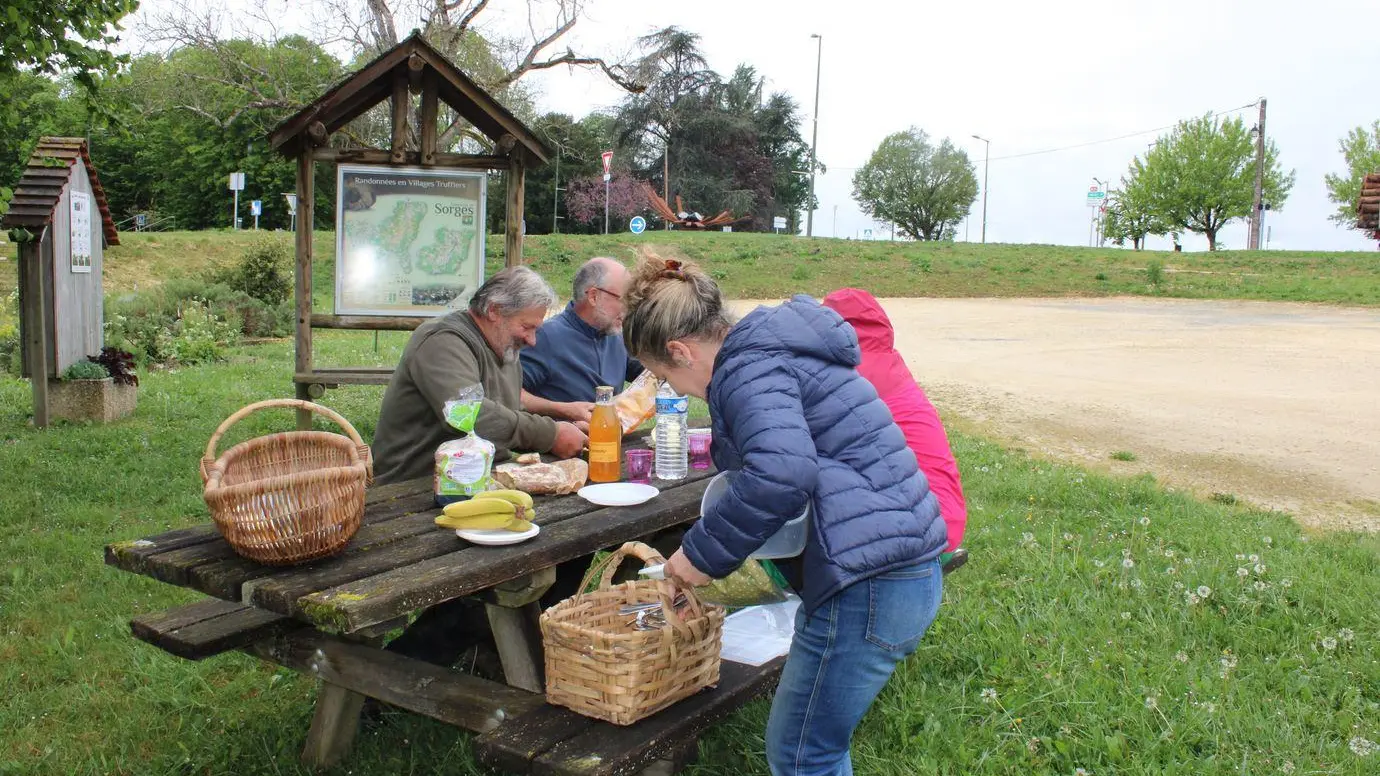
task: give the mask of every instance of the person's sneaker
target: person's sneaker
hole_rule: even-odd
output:
[[[968,561],[968,554],[965,548],[960,547],[952,552],[942,553],[940,557],[942,574],[947,574],[963,566]]]

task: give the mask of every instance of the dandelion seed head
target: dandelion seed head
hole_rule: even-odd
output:
[[[1195,594],[1197,593],[1189,592],[1186,597],[1186,599],[1189,605],[1198,605],[1201,601],[1200,597]]]
[[[1142,516],[1137,522],[1142,526],[1149,526],[1151,521],[1148,516]]]
[[[1266,573],[1266,566],[1258,563],[1254,565],[1253,570],[1256,575],[1262,575]]]
[[[1123,559],[1122,564],[1123,568],[1128,569],[1133,568],[1135,564],[1134,560],[1128,557]]]
[[[1178,662],[1183,663],[1189,662],[1189,657],[1184,651],[1180,651],[1176,653],[1175,658]]]
[[[1286,588],[1290,588],[1292,585],[1292,580],[1286,578],[1280,582],[1281,587]]]
[[[1237,567],[1236,574],[1239,578],[1243,578],[1243,579],[1249,575],[1249,571],[1243,567]]]
[[[1258,554],[1252,554],[1248,556],[1249,562],[1254,564],[1259,562],[1260,558]]]
[[[1355,636],[1354,632],[1348,628],[1343,628],[1338,632],[1338,636],[1342,642],[1345,642],[1349,643],[1353,641]]]
[[[1268,546],[1272,545],[1272,537],[1268,536],[1262,537],[1262,542]]]
[[[1254,588],[1258,591],[1263,591],[1269,587],[1267,583],[1261,580],[1257,580],[1254,584]]]
[[[1368,756],[1377,750],[1377,744],[1359,736],[1351,738],[1348,745],[1351,751],[1360,757],[1364,757]]]
[[[1165,549],[1164,552],[1164,557],[1171,558],[1175,557],[1175,551],[1172,549]]]
[[[1098,559],[1094,559],[1094,565],[1098,568],[1103,568],[1105,565],[1104,561]]]
[[[997,693],[995,689],[990,687],[988,688],[984,688],[979,695],[983,703],[993,703],[997,701]]]
[[[1323,638],[1322,638],[1320,643],[1323,649],[1327,651],[1331,651],[1336,649],[1338,643],[1335,637],[1328,636]]]
[[[1123,621],[1129,621],[1131,618],[1131,612],[1122,612],[1120,616]]]
[[[1156,696],[1147,696],[1144,702],[1146,709],[1158,709],[1158,700]]]
[[[1209,598],[1212,592],[1211,587],[1205,586],[1199,586],[1196,591],[1198,596],[1204,599]]]
[[[1075,537],[1072,533],[1065,532],[1062,537],[1064,541],[1069,542],[1073,541]]]

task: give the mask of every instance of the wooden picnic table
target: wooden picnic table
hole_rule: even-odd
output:
[[[207,594],[211,599],[133,620],[134,635],[177,655],[195,660],[236,648],[320,679],[321,686],[302,758],[314,767],[337,763],[349,750],[366,696],[479,733],[475,748],[484,763],[514,773],[581,774],[671,773],[693,754],[698,733],[748,700],[774,686],[783,658],[758,668],[724,662],[720,685],[624,729],[545,704],[538,600],[552,583],[556,565],[694,520],[711,470],[692,470],[686,479],[670,483],[653,480],[662,493],[641,506],[599,507],[574,495],[537,498],[538,537],[519,544],[497,547],[471,545],[438,526],[430,478],[368,489],[362,525],[342,554],[299,566],[269,567],[236,555],[210,522],[139,540],[110,544],[104,554],[109,565]],[[479,678],[382,649],[388,634],[404,626],[412,614],[465,595],[484,599],[507,684]]]

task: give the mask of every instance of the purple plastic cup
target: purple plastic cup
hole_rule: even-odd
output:
[[[690,429],[687,436],[689,456],[692,468],[702,470],[710,468],[711,461],[710,452],[712,433],[710,429],[702,428],[700,429]]]
[[[634,448],[626,450],[626,473],[628,481],[636,483],[649,483],[652,467],[654,452],[649,449],[642,449]]]

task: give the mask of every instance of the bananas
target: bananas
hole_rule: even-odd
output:
[[[532,526],[530,519],[536,516],[531,496],[524,492],[513,490],[483,491],[468,500],[453,503],[444,507],[443,514],[435,518],[435,523],[439,526],[452,529],[528,531]]]
[[[529,510],[534,509],[534,502],[532,496],[524,491],[513,489],[499,489],[501,490],[481,491],[472,498],[477,499],[500,499]]]

